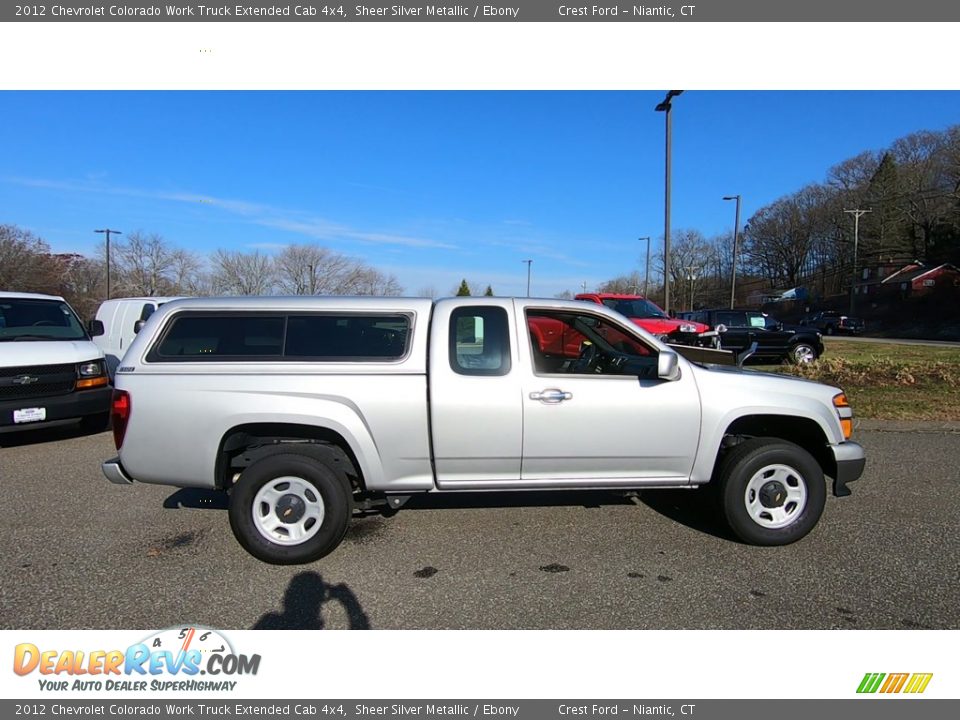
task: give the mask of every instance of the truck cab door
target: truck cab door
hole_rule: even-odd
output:
[[[513,301],[509,299],[478,298],[474,300],[457,299],[437,302],[431,323],[431,342],[429,354],[429,396],[432,440],[437,486],[442,489],[476,489],[514,486],[519,479],[522,445],[522,410],[516,336],[513,320]]]
[[[531,328],[520,352],[523,412],[523,447],[521,483],[524,487],[635,487],[645,485],[688,485],[700,436],[701,409],[698,389],[692,373],[682,373],[671,381],[657,376],[659,348],[620,322],[593,311],[537,307],[536,301],[517,300],[517,324]],[[539,343],[540,330],[559,322],[585,338],[577,352]]]

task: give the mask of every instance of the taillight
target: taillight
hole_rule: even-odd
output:
[[[112,426],[115,444],[118,451],[122,445],[128,421],[130,416],[131,407],[130,396],[128,392],[120,390],[114,390],[112,400],[111,412],[112,420]]]

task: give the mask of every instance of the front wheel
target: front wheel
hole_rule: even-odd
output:
[[[804,449],[792,443],[774,438],[758,438],[743,442],[733,448],[723,460],[719,472],[719,491],[721,508],[731,530],[742,540],[750,544],[768,546],[784,545],[797,541],[809,533],[817,523],[824,509],[826,494],[824,475],[817,461]]]
[[[279,453],[262,458],[245,469],[231,492],[229,518],[235,537],[250,554],[268,563],[286,565],[312,562],[328,554],[339,545],[346,531],[351,512],[351,493],[347,481],[318,458],[294,453]]]

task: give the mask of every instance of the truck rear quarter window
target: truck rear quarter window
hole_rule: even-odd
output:
[[[508,318],[505,309],[497,307],[468,307],[454,309],[450,316],[449,339],[449,351],[451,368],[456,373],[465,375],[496,376],[506,375],[511,369]]]
[[[147,362],[259,360],[268,361],[396,361],[406,355],[411,322],[410,316],[398,314],[284,314],[280,313],[222,314],[214,315],[188,312],[176,315],[148,354]]]

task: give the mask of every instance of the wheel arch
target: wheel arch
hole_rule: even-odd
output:
[[[326,448],[341,458],[348,478],[356,491],[365,491],[372,474],[376,472],[364,458],[360,445],[356,438],[338,428],[294,422],[252,422],[235,425],[223,433],[218,447],[215,472],[217,488],[228,489],[238,472],[256,460],[268,454],[294,448],[303,448],[311,446]]]
[[[836,473],[835,459],[829,448],[829,440],[822,426],[814,419],[802,416],[775,414],[747,414],[733,420],[724,431],[720,447],[714,462],[713,477],[719,468],[725,451],[746,439],[764,437],[775,438],[795,444],[810,453],[820,466],[826,476],[835,477]]]

